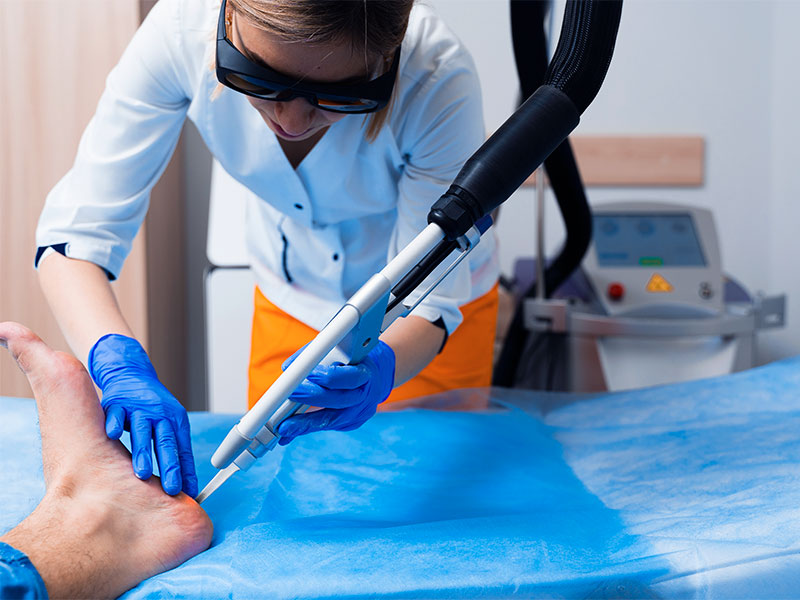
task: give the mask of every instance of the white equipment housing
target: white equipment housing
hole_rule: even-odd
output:
[[[593,239],[581,268],[555,292],[551,300],[529,299],[524,301],[525,326],[535,334],[566,333],[568,369],[555,389],[578,392],[613,391],[690,380],[726,374],[753,366],[757,329],[783,326],[785,297],[752,298],[736,281],[723,276],[718,240],[711,212],[701,208],[657,202],[618,202],[593,207]]]

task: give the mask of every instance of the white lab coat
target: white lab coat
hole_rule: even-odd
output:
[[[334,124],[295,170],[290,166],[275,137],[244,96],[226,87],[212,100],[217,81],[211,68],[219,0],[159,0],[110,74],[96,113],[82,137],[74,166],[49,194],[37,230],[38,247],[66,243],[66,256],[94,262],[116,277],[147,211],[150,190],[168,163],[187,115],[196,125],[208,147],[225,169],[253,193],[248,200],[246,230],[249,258],[260,289],[275,305],[312,327],[320,329],[352,293],[424,228],[429,207],[443,192],[484,137],[479,83],[471,58],[451,31],[426,7],[415,6],[402,47],[395,100],[389,119],[374,142],[366,141],[363,116],[351,115]],[[433,322],[441,316],[451,333],[462,320],[458,306],[489,292],[499,275],[493,234],[486,235],[466,264],[458,268],[414,313]]]

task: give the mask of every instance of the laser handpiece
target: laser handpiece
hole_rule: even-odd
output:
[[[441,256],[441,249],[450,245],[439,225],[430,224],[421,233],[378,273],[372,276],[344,305],[331,320],[303,350],[258,401],[229,432],[211,458],[212,465],[220,470],[196,498],[200,504],[237,471],[247,470],[258,459],[276,446],[280,436],[277,432],[278,426],[288,417],[305,411],[308,407],[287,399],[318,364],[337,361],[347,364],[355,364],[361,361],[377,343],[379,335],[396,319],[407,315],[458,265],[475,246],[493,221],[487,215],[458,240],[453,251]],[[429,285],[411,307],[401,301],[418,287],[434,269],[455,251],[459,253],[435,281]],[[427,259],[436,254],[438,262]]]

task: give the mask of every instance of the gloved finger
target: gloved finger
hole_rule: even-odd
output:
[[[353,390],[343,389],[329,389],[312,382],[305,380],[288,398],[294,402],[322,408],[341,409],[349,408],[360,404],[364,401],[364,397],[360,389]]]
[[[183,422],[179,423],[176,429],[176,434],[179,458],[182,477],[182,491],[190,497],[195,498],[199,491],[195,465],[191,443],[191,434],[188,419]]]
[[[281,367],[282,371],[285,371],[289,367],[308,345],[308,342],[296,351],[285,361],[283,363]]]
[[[181,471],[175,434],[170,420],[161,420],[155,423],[155,452],[159,467],[162,488],[168,495],[177,495],[181,490]]]
[[[367,421],[377,413],[377,406],[373,404],[369,404],[367,405],[362,405],[357,414],[352,414],[348,420],[350,423],[345,423],[338,427],[337,430],[345,432],[354,430],[359,428]]]
[[[135,474],[139,479],[146,480],[152,475],[152,456],[151,452],[152,440],[152,425],[148,418],[137,412],[133,412],[130,416],[130,426],[133,468]]]
[[[357,411],[345,409],[323,409],[318,411],[290,417],[281,423],[278,428],[278,432],[282,437],[296,437],[319,431],[335,429],[340,429],[344,427],[356,428],[364,422],[356,424],[352,420],[359,415]]]
[[[324,408],[347,408],[359,403],[363,400],[362,394],[357,390],[336,390],[328,389],[305,379],[289,397],[289,399],[300,404]]]
[[[300,404],[305,404],[313,406],[318,406],[315,403],[318,399],[323,397],[329,391],[314,383],[310,382],[306,379],[290,394],[289,399]]]
[[[288,445],[290,443],[295,439],[294,436],[283,436],[279,438],[278,443],[279,445],[284,446]]]
[[[124,430],[125,423],[127,416],[124,407],[117,405],[111,405],[106,411],[105,429],[108,437],[115,440],[120,438]]]
[[[308,375],[307,380],[317,384],[328,389],[341,389],[348,390],[356,389],[366,384],[370,380],[371,371],[365,366],[360,364],[354,365],[333,364],[328,366],[318,366]]]

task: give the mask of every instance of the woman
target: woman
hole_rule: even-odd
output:
[[[347,298],[424,228],[428,210],[483,139],[480,97],[473,63],[456,38],[427,8],[411,6],[413,0],[222,0],[161,0],[152,10],[110,76],[95,115],[82,138],[74,166],[49,194],[37,231],[37,264],[43,289],[74,352],[83,359],[103,395],[107,434],[114,439],[131,430],[134,473],[144,480],[152,474],[151,443],[155,446],[166,493],[198,493],[185,409],[160,383],[146,354],[123,319],[108,282],[117,275],[146,212],[150,189],[168,162],[186,116],[193,120],[212,153],[226,170],[253,193],[248,203],[247,243],[257,283],[250,369],[251,405],[276,378],[284,361],[323,326]],[[323,410],[291,418],[281,425],[282,442],[317,429],[355,429],[370,417],[395,387],[394,399],[456,388],[489,385],[496,304],[497,267],[492,236],[488,236],[459,268],[407,318],[396,321],[361,365],[318,368],[300,387],[294,397]]]

